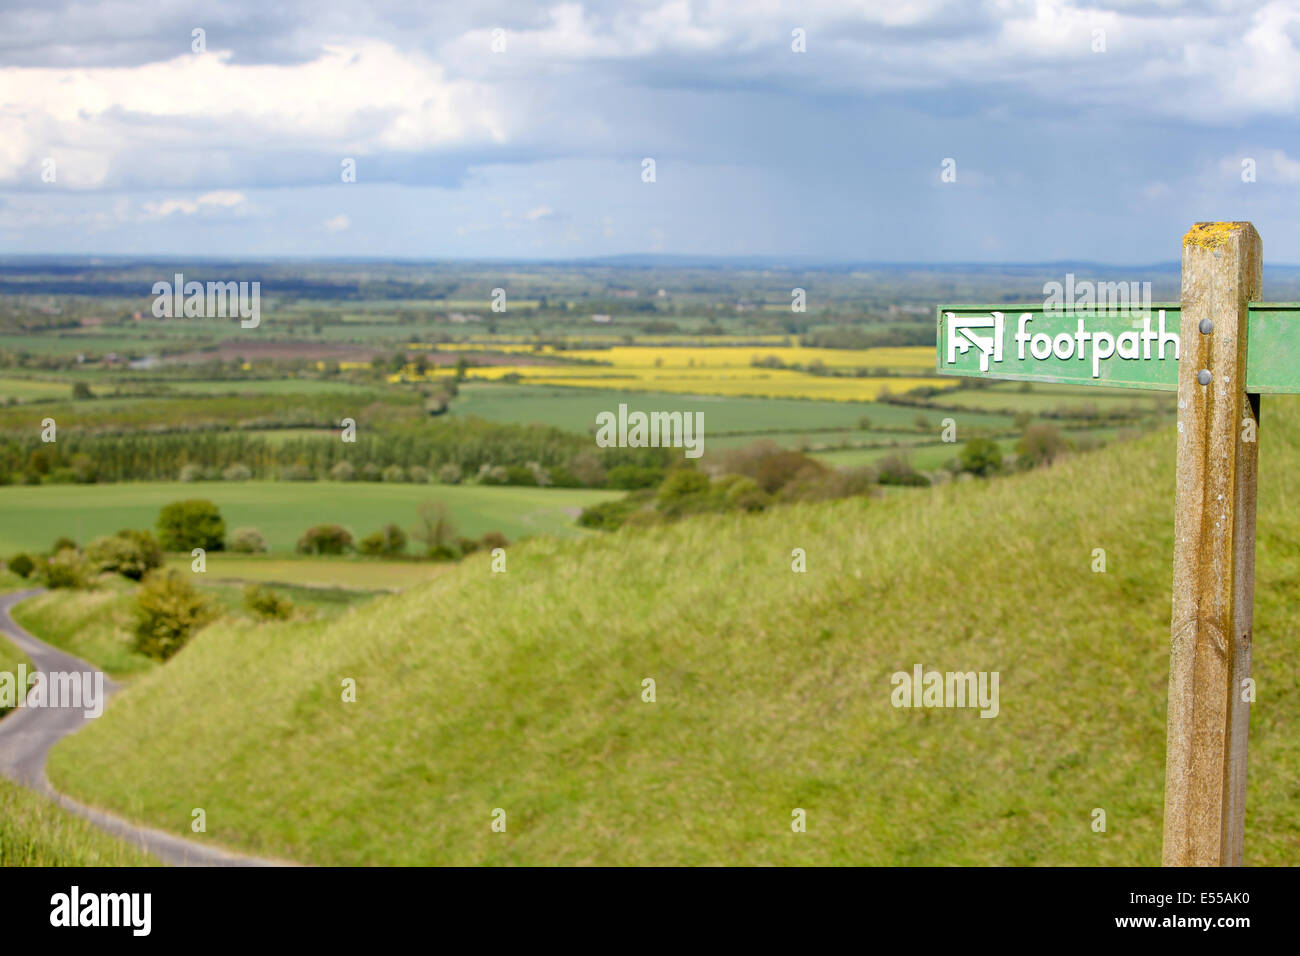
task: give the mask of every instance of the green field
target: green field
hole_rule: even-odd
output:
[[[825,429],[857,429],[864,415],[873,426],[912,429],[919,413],[936,423],[944,416],[935,411],[873,402],[835,402],[791,399],[695,396],[536,385],[463,385],[452,405],[453,414],[473,415],[493,421],[521,424],[541,423],[585,434],[596,431],[595,418],[600,411],[617,411],[620,402],[628,405],[629,409],[703,412],[706,437],[731,433],[762,433]],[[963,419],[970,427],[1012,428],[1010,415],[973,413]]]
[[[955,390],[934,400],[940,403],[980,411],[994,411],[1039,413],[1092,408],[1103,414],[1126,414],[1130,412],[1136,417],[1173,414],[1175,399],[1172,393],[1131,389],[1092,388],[1033,384],[1030,390],[1023,389],[1020,383],[1002,383],[994,387]]]
[[[238,554],[227,552],[214,552],[207,555],[207,578],[214,581],[225,580],[287,584],[305,587],[355,589],[367,591],[398,590],[432,580],[449,570],[450,564],[421,561],[395,561],[373,558],[284,556]],[[167,565],[187,572],[191,571],[191,559],[187,556],[175,556],[167,559]]]
[[[185,498],[207,498],[219,505],[228,530],[252,526],[261,531],[274,551],[291,551],[306,528],[323,523],[337,523],[349,528],[357,539],[393,521],[406,529],[416,520],[416,506],[427,499],[446,503],[460,534],[476,538],[491,530],[499,530],[512,540],[531,534],[577,535],[584,533],[573,521],[583,506],[620,496],[617,492],[519,487],[426,485],[356,482],[150,482],[90,485],[0,486],[0,555],[25,550],[44,551],[61,535],[82,542],[126,528],[154,528],[161,506]]]
[[[58,382],[32,378],[0,377],[0,404],[10,399],[21,401],[52,398],[67,399],[71,396],[72,386],[70,382]]]
[[[265,854],[333,864],[641,864],[1156,865],[1160,859],[1168,663],[1175,436],[1172,427],[1037,471],[908,494],[801,505],[753,516],[721,515],[573,541],[539,539],[511,550],[508,573],[490,574],[485,556],[472,556],[434,584],[414,588],[326,624],[215,625],[163,667],[144,675],[94,724],[54,749],[50,778],[67,793],[175,833],[188,833],[190,807],[206,807],[211,840]],[[1300,399],[1269,397],[1261,436],[1254,676],[1266,693],[1252,716],[1246,862],[1257,865],[1295,864],[1300,857],[1295,768],[1300,764],[1300,632],[1293,626],[1300,585]],[[917,666],[943,671],[997,671],[1001,685],[998,717],[982,720],[974,710],[898,709],[891,705],[891,674]],[[342,678],[357,680],[358,703],[340,702]],[[807,551],[807,573],[791,573],[793,547]],[[792,809],[807,811],[807,833],[791,833]],[[493,808],[507,811],[507,833],[491,832]],[[1094,548],[1107,550],[1107,573],[1091,572]],[[1095,807],[1108,812],[1106,833],[1090,829]],[[642,701],[643,679],[657,681],[656,702]]]

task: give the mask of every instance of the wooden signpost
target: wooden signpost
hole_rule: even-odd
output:
[[[1181,302],[1099,309],[1071,304],[944,306],[938,308],[938,372],[947,375],[1178,391],[1177,471],[1163,861],[1164,865],[1242,865],[1243,845],[1252,640],[1258,431],[1261,393],[1300,393],[1300,304],[1261,304],[1262,264],[1260,237],[1250,223],[1197,223],[1183,238]]]

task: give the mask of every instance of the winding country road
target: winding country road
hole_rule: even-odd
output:
[[[276,866],[277,862],[244,856],[133,824],[106,812],[85,806],[55,791],[44,773],[49,752],[60,739],[80,729],[88,719],[80,708],[18,708],[0,720],[0,774],[51,799],[67,810],[82,816],[103,830],[133,844],[166,864],[188,866]],[[95,673],[98,669],[37,639],[15,623],[10,615],[11,608],[22,600],[40,593],[41,588],[0,595],[0,632],[30,659],[34,670],[46,673],[56,672]],[[119,687],[104,676],[104,692],[109,696]]]

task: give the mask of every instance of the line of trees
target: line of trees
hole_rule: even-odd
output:
[[[403,426],[359,430],[354,443],[329,434],[274,441],[256,433],[226,432],[171,434],[84,435],[73,431],[61,432],[56,443],[42,443],[38,437],[0,439],[0,484],[87,483],[138,480],[244,480],[249,478],[292,480],[322,479],[456,482],[466,480],[497,484],[606,487],[610,473],[626,467],[667,468],[672,449],[596,448],[592,439],[554,428],[493,423],[469,418],[443,421],[436,428]]]

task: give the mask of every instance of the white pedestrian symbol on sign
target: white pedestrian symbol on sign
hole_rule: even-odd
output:
[[[988,371],[990,359],[997,364],[1002,361],[1004,317],[1002,312],[992,312],[989,317],[977,316],[960,316],[946,312],[948,335],[948,364],[955,364],[958,349],[963,355],[974,345],[980,349],[980,371]],[[992,336],[988,338],[974,334],[975,329],[993,329]]]

